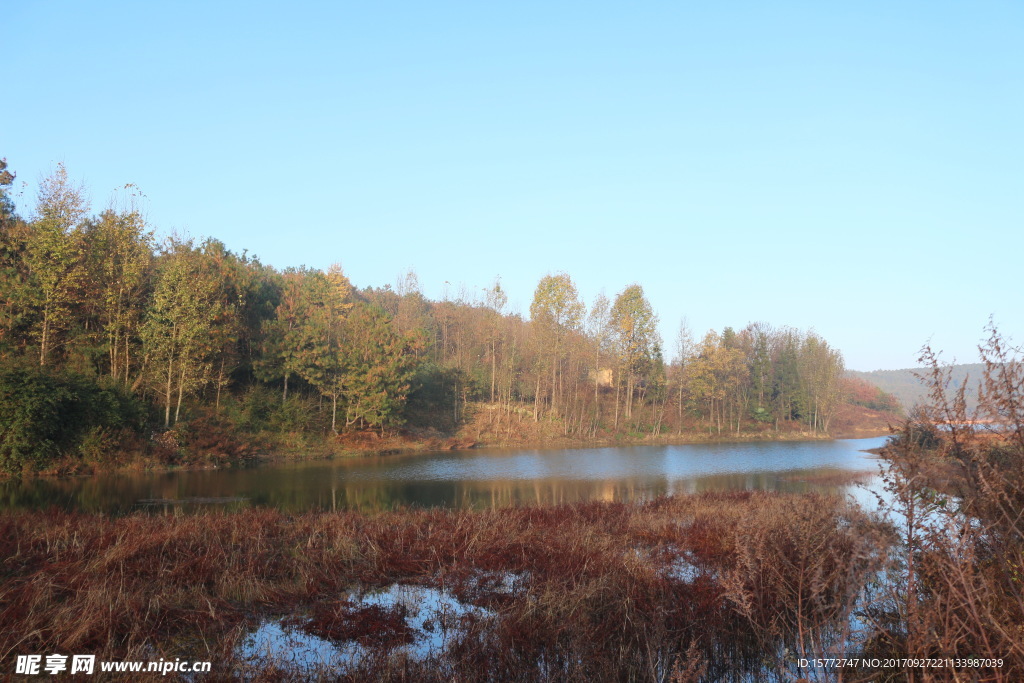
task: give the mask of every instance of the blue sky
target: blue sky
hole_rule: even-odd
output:
[[[277,267],[339,263],[357,286],[392,284],[404,270],[415,268],[427,296],[480,291],[499,275],[513,305],[526,315],[537,281],[548,272],[567,271],[589,304],[601,289],[610,297],[634,281],[642,284],[657,313],[668,349],[684,315],[696,333],[759,321],[815,330],[843,352],[852,369],[909,367],[927,340],[951,358],[972,363],[989,315],[1019,343],[1024,336],[1024,5],[1012,2],[686,3],[347,3],[40,2],[4,7],[4,104],[0,113],[0,153],[28,186],[18,208],[29,214],[39,179],[62,160],[101,209],[114,188],[135,182],[147,195],[149,218],[157,231],[216,237]]]

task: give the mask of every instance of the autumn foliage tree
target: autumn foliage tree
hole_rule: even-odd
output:
[[[538,340],[547,353],[538,355],[538,396],[540,391],[542,370],[550,374],[546,386],[550,413],[557,413],[559,401],[564,389],[564,364],[568,350],[568,337],[580,328],[585,310],[574,283],[566,273],[543,276],[536,288],[530,309],[531,319],[535,326]]]
[[[688,329],[670,361],[657,332],[658,318],[639,283],[626,286],[611,300],[599,294],[587,307],[569,273],[555,272],[539,280],[526,316],[508,308],[509,296],[497,279],[488,288],[447,287],[441,301],[425,297],[412,270],[401,276],[393,287],[356,289],[339,267],[275,269],[214,239],[168,238],[159,246],[140,206],[141,192],[130,183],[123,188],[126,199],[91,217],[83,188],[71,181],[62,164],[41,185],[32,220],[18,218],[9,189],[15,176],[0,165],[0,355],[4,360],[114,383],[158,407],[163,428],[210,411],[222,419],[238,419],[251,431],[272,423],[283,431],[314,429],[325,435],[350,429],[427,428],[454,430],[474,420],[477,434],[490,431],[490,438],[514,438],[529,419],[537,433],[596,438],[704,429],[712,433],[796,429],[827,432],[837,404],[845,398],[841,355],[816,334],[756,323],[741,329],[711,330],[695,344]]]
[[[646,371],[650,368],[655,347],[660,343],[657,337],[657,317],[646,298],[640,285],[634,284],[627,287],[617,295],[610,312],[610,321],[614,334],[616,352],[618,357],[617,388],[624,384],[625,389],[624,404],[624,414],[627,419],[632,417],[634,398],[638,385]],[[616,417],[619,408],[616,403]]]

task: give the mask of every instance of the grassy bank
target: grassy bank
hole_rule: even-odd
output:
[[[719,430],[698,420],[688,421],[681,428],[657,433],[601,430],[587,435],[569,434],[564,423],[556,418],[534,419],[529,411],[502,414],[489,404],[469,404],[463,424],[450,431],[411,426],[382,433],[374,430],[350,431],[334,434],[315,421],[274,424],[248,420],[245,412],[230,404],[220,410],[198,409],[172,429],[113,427],[94,427],[66,436],[63,424],[56,415],[34,420],[31,425],[50,425],[59,438],[31,433],[23,439],[25,453],[42,450],[33,444],[52,444],[46,452],[34,457],[9,458],[0,475],[83,475],[122,470],[204,469],[234,466],[255,461],[320,459],[378,454],[432,452],[480,447],[569,448],[600,447],[614,445],[659,445],[719,442],[827,440],[833,438],[858,438],[888,434],[888,427],[879,426],[886,419],[878,416],[851,432],[832,434],[808,431],[803,423],[785,422],[777,426],[755,422],[743,423],[740,430]]]

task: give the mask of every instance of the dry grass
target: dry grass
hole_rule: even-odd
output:
[[[919,657],[975,657],[1000,662],[999,666],[962,672],[965,679],[993,681],[1024,681],[1024,416],[1024,349],[1009,346],[992,326],[989,339],[980,349],[984,364],[976,409],[968,411],[964,383],[952,389],[951,370],[940,365],[936,355],[926,348],[921,359],[930,368],[925,378],[931,390],[931,403],[908,419],[883,453],[892,465],[885,478],[899,521],[901,540],[883,592],[889,594],[869,610],[879,629],[868,647],[877,654]],[[920,680],[945,678],[922,669],[915,673]]]
[[[271,510],[166,517],[139,515],[117,518],[58,512],[15,513],[0,517],[3,587],[0,596],[0,654],[9,662],[14,654],[62,652],[92,653],[106,659],[187,657],[213,660],[216,680],[247,670],[234,653],[241,636],[264,616],[309,615],[309,627],[327,636],[358,641],[382,651],[347,674],[357,679],[496,680],[661,680],[727,676],[758,670],[782,677],[795,670],[784,654],[839,646],[861,587],[879,565],[884,543],[878,526],[837,498],[757,493],[732,493],[666,498],[642,504],[599,503],[477,511],[410,510],[367,515],[354,512],[287,515]],[[405,637],[400,614],[355,609],[343,599],[353,587],[383,587],[397,582],[441,588],[464,602],[491,608],[498,617],[470,623],[442,660],[387,657],[387,650]],[[272,661],[247,674],[266,680],[290,679],[296,673]],[[525,578],[511,590],[498,590],[496,578],[509,573]]]

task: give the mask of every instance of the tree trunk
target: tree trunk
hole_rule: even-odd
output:
[[[540,394],[541,374],[542,373],[538,372],[535,390],[534,413],[534,422],[538,422],[539,418],[539,406]]]
[[[332,419],[331,428],[333,433],[336,434],[338,433],[336,427],[336,415],[337,399],[337,395],[335,392],[332,396]]]
[[[43,324],[40,349],[40,367],[47,365],[46,364],[48,349],[48,338],[50,317],[49,312],[49,305],[44,307],[43,316]]]
[[[183,394],[184,380],[186,372],[186,364],[181,362],[181,374],[179,380],[177,406],[176,406],[174,422],[177,423],[180,416],[180,410],[182,402]]]
[[[557,414],[556,407],[556,381],[557,361],[553,357],[550,395],[549,416],[553,416]]]
[[[116,334],[112,333],[108,333],[109,358],[111,378],[116,381],[118,378],[117,355],[117,346],[118,342]]]
[[[171,392],[172,394],[173,362],[173,356],[171,356],[168,361],[167,379],[165,395],[165,429],[169,428],[170,422]]]
[[[626,396],[625,417],[627,420],[632,418],[632,411],[633,383],[634,379],[631,371],[627,375],[627,391]]]
[[[680,436],[682,434],[683,418],[683,389],[682,378],[680,378],[680,382],[678,398],[678,427],[677,432]]]
[[[129,381],[130,367],[130,348],[128,334],[126,330],[125,339],[124,370],[125,386],[127,386]],[[133,392],[135,387],[133,385]],[[140,372],[140,378],[142,373]]]
[[[493,405],[495,399],[496,363],[496,341],[492,336],[491,351],[492,360],[491,367],[491,382],[490,401]]]
[[[615,400],[615,410],[613,431],[617,433],[620,405],[620,394],[621,376],[615,378],[616,391]]]
[[[218,373],[217,390],[215,404],[215,411],[219,413],[219,406],[223,381],[224,367],[225,360],[222,354],[222,360],[219,372]]]

